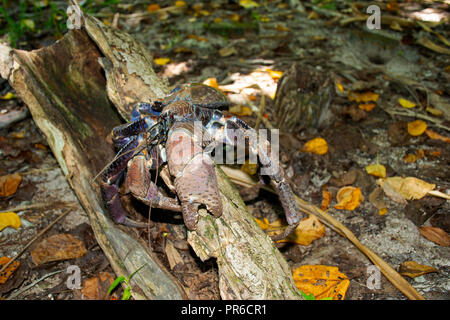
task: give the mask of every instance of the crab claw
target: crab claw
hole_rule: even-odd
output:
[[[204,206],[212,214],[216,217],[220,217],[222,213],[222,204],[220,195],[217,184],[217,179],[215,173],[214,164],[208,155],[198,154],[184,167],[182,175],[175,179],[175,187],[182,206],[183,217],[186,225],[190,230],[195,230],[198,222],[198,208]]]
[[[202,152],[202,140],[197,134],[192,123],[181,123],[173,126],[169,133],[166,145],[168,166],[171,175],[175,177],[174,182],[176,191],[181,204],[184,221],[188,229],[195,230],[198,222],[198,209],[203,206],[212,214],[216,217],[222,216],[222,206],[221,197],[218,188],[214,165],[209,155]]]

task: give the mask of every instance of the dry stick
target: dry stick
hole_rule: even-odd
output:
[[[70,206],[74,206],[78,204],[79,203],[73,202],[55,202],[51,203],[38,203],[27,205],[20,206],[9,208],[4,210],[0,210],[0,213],[12,212],[16,212],[28,210],[33,209],[43,208],[51,206],[59,205]]]
[[[63,214],[56,219],[49,225],[32,239],[20,252],[0,269],[0,274],[5,271],[8,266],[22,255],[31,244],[39,238],[45,233],[59,221],[69,213],[72,212],[71,209],[67,209]]]
[[[413,287],[396,271],[382,259],[373,252],[363,245],[351,231],[333,217],[324,211],[311,204],[310,204],[296,196],[295,197],[297,202],[302,211],[317,217],[322,221],[325,221],[334,226],[333,230],[339,229],[339,234],[346,236],[345,237],[349,240],[375,264],[380,268],[380,270],[390,282],[406,296],[410,299],[415,300],[425,300],[425,298]],[[235,169],[228,168],[222,165],[222,169],[233,182],[249,187],[255,184],[248,175],[241,171],[237,174]],[[273,193],[276,193],[272,188],[263,186],[263,188]]]

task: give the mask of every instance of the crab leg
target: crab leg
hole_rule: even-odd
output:
[[[248,140],[249,144],[249,149],[250,155],[257,155],[261,163],[264,170],[264,174],[269,176],[271,180],[271,184],[276,190],[285,213],[287,221],[289,225],[282,234],[272,237],[273,240],[279,240],[288,236],[298,225],[302,217],[301,213],[292,190],[285,178],[284,171],[278,164],[271,151],[271,147],[267,139],[261,139],[258,141],[256,131],[239,118],[233,117],[227,119],[223,116],[218,119],[218,115],[216,120],[207,125],[207,129],[215,138],[216,142],[221,142],[232,145],[237,145],[244,140]],[[223,124],[223,128],[217,129],[219,123]]]
[[[145,140],[141,134],[137,138],[133,137],[120,151],[113,162],[110,164],[102,175],[101,188],[103,198],[111,215],[113,220],[117,223],[135,227],[145,227],[145,224],[140,223],[127,218],[126,213],[122,206],[120,201],[118,183],[123,173],[127,166],[128,161],[142,149],[142,146]]]

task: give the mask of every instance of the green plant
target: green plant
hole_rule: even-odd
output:
[[[0,7],[0,12],[2,16],[5,20],[7,25],[6,29],[2,29],[0,32],[4,34],[8,33],[9,39],[12,47],[16,47],[18,41],[24,33],[27,26],[26,22],[24,22],[24,17],[26,10],[26,0],[21,0],[19,3],[19,9],[18,16],[19,17],[15,18],[8,13],[7,8],[7,0],[2,1],[3,6]]]
[[[108,290],[107,295],[110,295],[111,293],[120,283],[125,282],[126,286],[127,286],[124,290],[122,297],[122,300],[129,300],[131,296],[131,291],[130,280],[133,275],[134,275],[143,268],[146,264],[145,264],[139,268],[128,276],[129,277],[121,276],[117,277],[111,285],[109,289]]]
[[[312,294],[308,294],[303,292],[299,290],[299,291],[306,301],[307,300],[316,300],[315,296]],[[327,297],[323,298],[318,300],[333,300],[333,298],[331,297]]]

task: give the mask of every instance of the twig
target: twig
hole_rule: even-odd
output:
[[[44,280],[49,277],[62,272],[66,270],[59,270],[50,273],[38,279],[29,285],[16,292],[11,294],[10,296],[5,299],[7,300],[11,300],[15,298],[24,292],[28,290],[34,286],[38,283]]]
[[[418,113],[413,112],[409,110],[401,111],[399,111],[391,109],[389,110],[385,109],[385,111],[391,115],[397,115],[411,117],[415,117],[423,119],[433,123],[433,125],[439,128],[443,129],[450,132],[450,128],[439,123],[442,120],[438,120],[426,115]]]
[[[4,213],[14,211],[12,212],[16,212],[23,211],[32,209],[43,208],[57,205],[70,206],[74,206],[78,204],[75,202],[55,202],[53,203],[38,203],[14,207],[2,210],[0,210],[0,213]]]
[[[31,245],[31,244],[39,238],[45,233],[59,221],[69,213],[72,212],[71,209],[67,209],[66,212],[65,212],[51,223],[43,230],[32,239],[20,252],[0,269],[0,274],[5,271],[8,266],[13,262],[19,258]]]

